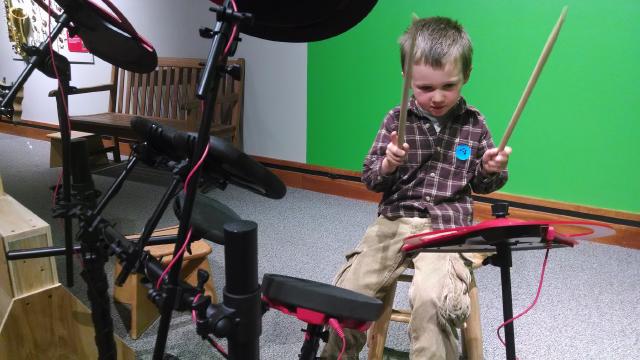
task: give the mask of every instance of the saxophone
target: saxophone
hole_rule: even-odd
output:
[[[4,0],[5,4],[5,11],[7,20],[9,40],[12,44],[12,47],[15,53],[24,58],[28,57],[22,47],[27,45],[27,40],[30,29],[30,24],[28,15],[25,12],[23,8],[12,6],[12,0]]]

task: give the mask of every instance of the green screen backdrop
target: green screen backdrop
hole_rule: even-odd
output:
[[[640,0],[571,0],[564,2],[551,0],[527,1],[445,0],[438,1],[380,0],[369,16],[350,31],[328,40],[308,45],[308,104],[307,163],[311,164],[358,171],[385,114],[400,101],[402,83],[397,39],[409,24],[414,11],[419,17],[448,16],[460,21],[470,35],[474,46],[473,72],[462,93],[469,103],[479,108],[486,117],[495,142],[499,143],[546,41],[564,5],[569,5],[569,11],[558,39],[509,143],[513,150],[509,165],[510,179],[502,191],[507,193],[632,212],[640,212],[640,164],[639,156],[640,116]]]

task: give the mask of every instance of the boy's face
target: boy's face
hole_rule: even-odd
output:
[[[441,69],[437,69],[425,64],[414,64],[412,76],[412,88],[416,99],[419,106],[424,110],[435,117],[440,117],[446,114],[457,103],[460,96],[461,90],[465,82],[460,66],[454,61],[450,61]]]

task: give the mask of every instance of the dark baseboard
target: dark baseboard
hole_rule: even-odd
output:
[[[598,239],[597,242],[633,248],[640,249],[640,214],[567,203],[496,192],[488,195],[474,195],[474,215],[477,220],[486,220],[492,218],[491,211],[491,204],[498,202],[505,202],[509,204],[511,217],[526,220],[539,220],[543,221],[562,220],[592,220],[606,223],[616,230],[616,235],[605,238]],[[379,202],[380,194],[369,191],[360,181],[360,172],[350,171],[323,167],[263,157],[253,156],[259,161],[274,171],[288,186],[361,200]],[[567,229],[567,233],[572,233],[576,229],[571,230]]]

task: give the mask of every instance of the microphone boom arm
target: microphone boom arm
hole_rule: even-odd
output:
[[[34,55],[29,57],[27,68],[24,69],[10,89],[0,104],[0,116],[4,116],[12,118],[13,112],[13,103],[19,91],[24,85],[35,69],[39,68],[46,57],[45,52],[49,42],[55,40],[70,23],[71,22],[70,17],[64,13],[59,16],[58,22],[52,31],[49,37],[42,42],[38,47],[38,51]]]

